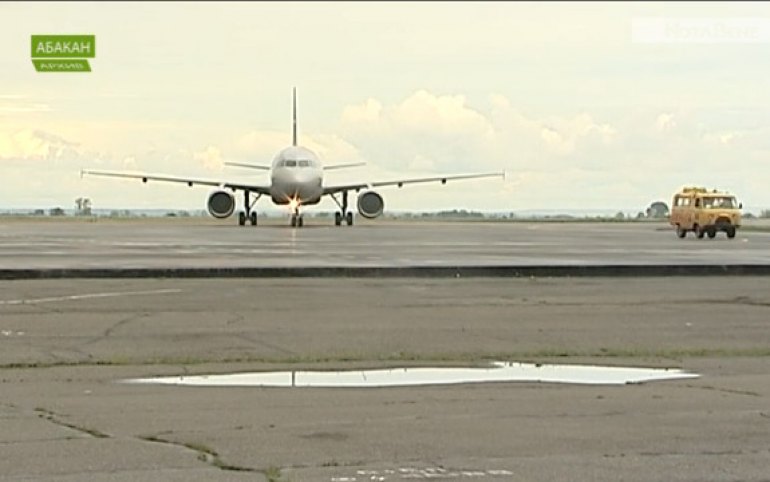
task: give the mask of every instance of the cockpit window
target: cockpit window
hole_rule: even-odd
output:
[[[310,159],[294,160],[284,159],[279,162],[278,167],[298,167],[303,168],[312,167],[316,166],[316,162]]]

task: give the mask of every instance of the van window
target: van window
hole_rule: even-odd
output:
[[[715,197],[704,199],[704,208],[714,208],[731,209],[735,208],[736,204],[734,198],[725,196],[727,197]]]

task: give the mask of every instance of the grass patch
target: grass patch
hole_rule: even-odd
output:
[[[275,466],[271,466],[266,469],[263,472],[268,482],[281,482],[284,480],[282,477],[281,469]]]

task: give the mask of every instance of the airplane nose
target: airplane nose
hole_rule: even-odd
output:
[[[302,199],[303,201],[315,199],[320,196],[321,183],[321,179],[319,175],[309,170],[289,170],[281,172],[275,172],[272,180],[273,184],[272,192],[274,193],[274,197],[283,199],[296,198]]]

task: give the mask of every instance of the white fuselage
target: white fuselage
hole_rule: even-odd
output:
[[[308,149],[300,146],[292,146],[284,149],[277,154],[272,164],[270,194],[274,203],[282,205],[286,204],[305,205],[317,204],[320,200],[323,193],[323,167],[317,155]]]

